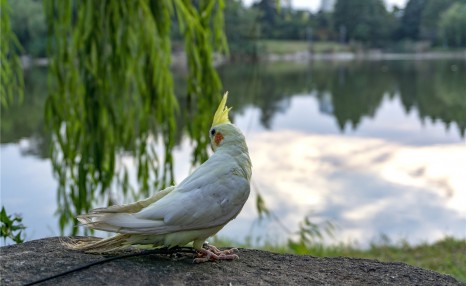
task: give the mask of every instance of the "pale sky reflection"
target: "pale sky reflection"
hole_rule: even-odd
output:
[[[249,136],[248,142],[253,163],[254,179],[266,201],[268,207],[278,215],[284,224],[295,230],[306,215],[312,211],[315,219],[331,219],[338,227],[336,238],[337,242],[359,241],[363,246],[384,234],[394,241],[405,239],[411,242],[434,241],[448,235],[459,237],[466,237],[466,184],[464,184],[464,163],[466,159],[466,148],[463,142],[420,147],[401,145],[381,139],[375,139],[334,135],[318,135],[286,130],[262,131]],[[250,199],[242,214],[237,219],[243,222],[255,217],[254,210],[251,206],[255,200]],[[225,229],[222,234],[228,236],[229,229],[237,229],[236,222],[232,222],[232,226]]]
[[[363,247],[384,233],[394,240],[404,238],[413,243],[425,241],[432,242],[445,236],[466,237],[466,194],[463,164],[466,160],[465,143],[440,144],[424,147],[403,145],[384,140],[338,135],[319,135],[287,130],[257,131],[248,135],[248,142],[253,163],[253,179],[268,206],[286,227],[294,233],[304,217],[312,212],[311,220],[316,221],[330,220],[338,226],[335,235],[337,242],[358,241]],[[2,146],[2,202],[11,213],[22,213],[27,228],[27,240],[58,234],[55,214],[56,205],[55,196],[56,183],[53,179],[48,161],[20,156],[18,146]],[[285,242],[289,234],[276,223],[267,221],[257,224],[257,211],[255,205],[255,195],[253,191],[241,214],[220,232],[220,236],[242,241],[249,235],[262,241]],[[189,174],[190,144],[187,140],[174,153],[177,164],[176,173],[178,181]],[[20,182],[27,184],[22,189],[28,193],[15,192]],[[122,160],[132,170],[131,159]],[[11,164],[18,164],[29,168],[13,168]],[[22,170],[15,174],[9,170]],[[17,180],[18,176],[29,179]],[[42,164],[33,168],[32,164]],[[39,190],[32,186],[42,186]]]

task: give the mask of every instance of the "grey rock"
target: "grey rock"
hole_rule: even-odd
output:
[[[327,258],[272,253],[253,249],[239,249],[240,260],[213,262],[198,264],[192,264],[192,256],[182,255],[158,255],[154,254],[118,259],[84,269],[42,283],[39,285],[428,285],[466,285],[447,275],[401,263],[389,263],[372,260],[343,257]],[[87,254],[67,249],[60,244],[60,238],[55,237],[31,241],[21,244],[0,248],[0,267],[1,285],[22,285],[109,257],[108,256]]]

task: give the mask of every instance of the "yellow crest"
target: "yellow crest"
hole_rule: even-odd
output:
[[[226,103],[228,95],[228,91],[227,93],[226,91],[215,113],[213,120],[212,127],[222,124],[227,123],[231,123],[228,117],[228,114],[231,108],[226,107]]]

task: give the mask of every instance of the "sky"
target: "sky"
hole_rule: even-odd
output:
[[[295,9],[306,9],[310,10],[314,12],[317,12],[320,6],[321,0],[290,0],[290,1],[292,5]],[[389,11],[393,5],[396,5],[400,7],[404,7],[407,1],[408,0],[384,0],[388,8]],[[249,6],[252,3],[256,1],[254,0],[243,0],[244,3]]]

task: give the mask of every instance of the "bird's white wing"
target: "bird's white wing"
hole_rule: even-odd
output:
[[[164,227],[155,227],[156,231],[167,232],[180,230],[208,228],[225,224],[236,216],[242,208],[249,195],[249,181],[243,177],[237,175],[235,171],[236,164],[225,164],[223,158],[219,158],[219,160],[210,160],[200,167],[190,176],[185,180],[172,192],[160,200],[145,208],[134,216],[146,220],[158,220],[162,219],[164,223]],[[233,162],[233,160],[228,160],[228,162]]]

